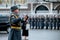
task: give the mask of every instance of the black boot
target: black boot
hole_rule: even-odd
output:
[[[48,27],[45,28],[48,29]]]
[[[52,31],[52,26],[51,29]]]
[[[56,28],[57,27],[54,27],[54,31]]]
[[[44,29],[44,27],[41,27],[41,29]]]
[[[56,29],[59,30],[59,27]]]

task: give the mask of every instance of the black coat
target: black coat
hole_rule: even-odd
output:
[[[22,26],[22,30],[25,30],[26,28],[26,21],[23,21]]]
[[[27,21],[23,21],[22,26],[22,36],[28,36],[28,30],[26,30],[26,27]]]

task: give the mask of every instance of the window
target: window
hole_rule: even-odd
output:
[[[5,7],[7,2],[6,1],[8,0],[4,1],[6,0],[0,0],[0,8]]]
[[[5,8],[9,6],[11,6],[11,0],[0,0],[0,8]]]
[[[38,11],[46,11],[44,12],[48,11],[48,8],[46,6],[42,5],[41,5],[37,7],[35,11],[36,14],[37,12]]]
[[[4,2],[3,2],[6,6],[7,7],[12,5],[11,0],[4,0]]]
[[[13,5],[22,5],[20,6],[24,5],[22,6],[26,5],[25,6],[27,5],[25,3],[28,1],[26,0],[0,0],[0,9],[3,8],[8,8],[12,6]]]
[[[20,9],[25,9],[29,6],[25,3],[27,3],[27,0],[14,0],[14,5],[20,5]]]
[[[26,2],[26,0],[14,0],[14,4],[16,5],[17,4],[25,4]]]

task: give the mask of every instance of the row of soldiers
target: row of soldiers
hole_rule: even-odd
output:
[[[43,15],[41,16],[36,17],[32,16],[34,17],[29,17],[30,28],[32,29],[36,28],[34,29],[44,29],[46,26],[46,29],[51,28],[49,29],[54,29],[52,28],[59,30],[60,24],[60,16],[58,16],[54,15],[49,17],[48,15],[44,16]]]

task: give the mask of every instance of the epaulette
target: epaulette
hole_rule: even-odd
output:
[[[13,16],[17,18],[19,17],[13,14],[10,14]]]
[[[10,14],[13,15],[15,14]]]

